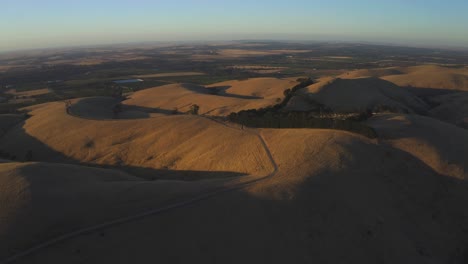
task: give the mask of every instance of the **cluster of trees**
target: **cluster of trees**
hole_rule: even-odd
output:
[[[286,112],[282,110],[298,90],[306,87],[314,83],[313,79],[307,78],[297,80],[301,83],[291,89],[284,90],[285,99],[273,106],[265,108],[246,110],[235,113],[231,113],[227,118],[232,122],[239,123],[246,126],[262,128],[316,128],[344,130],[361,134],[370,138],[377,138],[375,130],[361,122],[368,119],[372,116],[372,111],[368,110],[357,113],[344,115],[335,114],[328,108],[324,106],[319,106],[316,111],[302,112],[298,112],[290,111]]]
[[[228,116],[229,120],[249,127],[266,128],[310,128],[333,129],[349,131],[363,135],[370,138],[376,138],[377,135],[374,129],[359,121],[367,119],[367,113],[361,113],[344,119],[340,118],[335,118],[331,116],[327,117],[322,117],[310,112],[275,112],[269,111],[261,113],[255,110],[248,110],[237,113],[233,113]]]
[[[306,87],[311,85],[315,83],[315,82],[313,79],[309,78],[300,78],[296,80],[300,83],[290,89],[286,89],[283,93],[285,97],[284,98],[281,102],[274,106],[273,107],[273,108],[278,109],[283,107],[287,105],[290,100],[298,90]]]

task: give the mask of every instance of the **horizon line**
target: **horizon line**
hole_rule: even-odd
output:
[[[291,43],[303,44],[318,43],[335,43],[358,44],[368,45],[402,47],[426,49],[456,50],[459,51],[468,51],[468,45],[451,45],[429,44],[413,44],[395,41],[396,42],[388,41],[353,40],[325,39],[320,40],[306,39],[295,39],[273,38],[256,39],[243,38],[239,39],[232,39],[218,40],[214,39],[196,40],[156,40],[140,41],[120,42],[96,43],[73,45],[61,45],[45,47],[31,48],[24,48],[0,50],[0,54],[5,54],[19,52],[26,52],[39,51],[73,49],[124,46],[160,44],[175,44],[179,43],[190,44],[213,43],[242,42],[268,42]]]

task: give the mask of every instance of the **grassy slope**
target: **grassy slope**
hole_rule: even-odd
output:
[[[231,192],[189,207],[133,223],[106,229],[104,238],[94,234],[87,235],[43,251],[19,263],[41,262],[60,263],[66,260],[70,263],[100,263],[104,262],[119,263],[135,262],[190,263],[286,263],[337,263],[341,262],[364,263],[392,262],[399,263],[444,263],[452,259],[459,261],[463,258],[464,237],[460,235],[466,227],[467,211],[463,205],[468,199],[465,185],[439,175],[419,160],[406,153],[348,133],[325,130],[261,130],[279,166],[279,172],[275,177],[240,191]]]
[[[23,124],[9,131],[0,141],[0,148],[5,150],[19,157],[24,157],[28,150],[32,150],[34,160],[49,161],[75,161],[83,163],[106,165],[124,168],[142,167],[148,169],[147,172],[139,170],[144,177],[151,177],[151,169],[168,169],[180,171],[186,170],[199,171],[218,171],[220,176],[236,173],[262,175],[270,172],[271,168],[264,150],[257,137],[249,133],[227,127],[202,117],[181,115],[169,116],[161,116],[149,119],[104,121],[83,119],[67,115],[63,103],[51,103],[37,108],[31,112],[32,117]]]

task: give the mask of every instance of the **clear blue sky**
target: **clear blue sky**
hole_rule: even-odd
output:
[[[292,0],[286,1],[268,0],[238,0],[234,1],[222,0],[86,0],[0,0],[0,51],[15,49],[51,47],[89,44],[122,43],[144,41],[190,40],[271,39],[304,39],[387,42],[420,45],[468,46],[468,0]]]

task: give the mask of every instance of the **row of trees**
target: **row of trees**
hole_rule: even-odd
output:
[[[232,122],[238,123],[249,127],[264,128],[310,128],[333,129],[349,131],[363,135],[370,138],[376,138],[377,134],[374,129],[361,122],[359,122],[367,118],[365,113],[347,117],[348,118],[339,118],[331,116],[319,116],[314,113],[302,112],[290,112],[276,113],[269,111],[259,116],[257,111],[248,110],[250,111],[242,111],[238,113],[233,113],[228,116],[228,119]]]
[[[328,108],[318,104],[317,110],[305,112],[293,111],[284,111],[283,109],[298,90],[306,87],[314,83],[314,80],[307,78],[297,80],[301,83],[290,89],[284,90],[284,99],[276,105],[266,108],[246,110],[236,113],[232,113],[227,117],[231,122],[235,122],[249,127],[266,128],[316,128],[344,130],[361,134],[367,137],[372,138],[378,137],[375,130],[361,122],[372,116],[372,111],[368,110],[357,113],[349,114],[338,114],[334,113]]]

